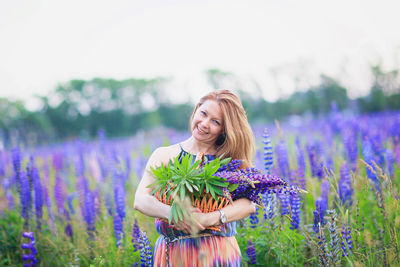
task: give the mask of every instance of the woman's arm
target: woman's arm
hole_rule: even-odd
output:
[[[224,212],[227,218],[226,222],[230,222],[239,220],[247,217],[256,211],[256,207],[253,202],[245,198],[240,199],[236,200],[232,203],[222,209]],[[213,211],[215,212],[203,213],[194,213],[195,218],[199,223],[205,227],[216,225],[220,224],[220,211]]]
[[[165,219],[168,219],[172,207],[161,202],[155,197],[151,193],[152,189],[147,187],[148,186],[155,182],[155,179],[152,177],[150,167],[156,167],[167,162],[170,158],[170,155],[173,154],[171,150],[167,148],[157,148],[153,153],[148,161],[142,178],[140,182],[136,191],[134,204],[134,208],[144,214],[148,216]],[[190,219],[184,218],[184,220],[177,222],[173,222],[175,228],[179,230],[183,231],[189,234],[194,231],[195,226]],[[197,223],[196,226],[199,229],[203,230],[205,228],[203,226]],[[193,209],[194,212],[198,209]]]
[[[162,203],[155,197],[151,195],[152,189],[147,187],[155,181],[155,180],[150,173],[150,167],[154,167],[159,166],[163,163],[163,156],[165,148],[157,148],[152,154],[150,158],[147,163],[143,176],[140,182],[136,191],[134,204],[134,208],[144,214],[153,217],[168,219],[170,211],[170,206]]]

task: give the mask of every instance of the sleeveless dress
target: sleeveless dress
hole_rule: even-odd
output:
[[[235,237],[237,233],[236,228],[236,222],[232,222],[222,225],[221,232],[209,230],[200,231],[199,235],[208,235],[206,236],[191,238],[185,238],[188,234],[170,227],[168,223],[157,218],[155,221],[156,230],[160,235],[155,244],[154,249],[154,266],[168,266],[172,267],[179,266],[202,266],[206,267],[211,266],[241,266],[241,252]],[[183,155],[189,154],[181,147],[181,151],[179,156],[180,161]],[[210,160],[214,159],[214,155],[205,155]]]

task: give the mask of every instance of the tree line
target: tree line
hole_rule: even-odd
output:
[[[147,79],[133,79],[121,80],[96,78],[91,80],[72,80],[64,84],[60,84],[48,95],[39,97],[43,106],[39,110],[29,111],[22,101],[12,101],[0,97],[0,143],[7,146],[20,142],[33,145],[62,140],[79,136],[83,138],[94,138],[101,129],[109,137],[126,136],[131,135],[142,129],[144,130],[161,125],[179,130],[186,130],[194,104],[190,103],[176,104],[169,100],[166,87],[169,81],[163,78]],[[339,110],[351,109],[355,112],[366,113],[400,109],[400,78],[397,70],[385,72],[379,66],[371,67],[373,79],[368,96],[350,99],[347,94],[347,89],[334,79],[321,74],[320,83],[303,92],[296,92],[286,99],[280,99],[274,102],[270,102],[261,97],[250,94],[238,85],[235,89],[243,101],[250,122],[269,122],[275,119],[282,119],[291,115],[299,115],[310,113],[315,116],[326,114],[331,111],[331,103],[335,102]],[[206,71],[210,84],[215,88],[222,88],[225,81],[232,74],[216,69]]]

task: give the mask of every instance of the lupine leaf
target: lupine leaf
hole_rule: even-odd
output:
[[[193,193],[193,187],[186,181],[185,180],[185,184],[188,190],[192,193]]]

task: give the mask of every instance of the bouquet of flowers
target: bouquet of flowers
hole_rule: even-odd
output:
[[[255,168],[241,169],[242,161],[238,160],[216,158],[212,160],[205,159],[194,161],[193,155],[185,154],[179,162],[178,157],[171,161],[166,165],[150,169],[156,181],[148,187],[153,188],[152,193],[162,202],[171,206],[171,211],[169,219],[170,224],[173,218],[174,221],[182,220],[185,213],[184,207],[178,204],[183,202],[185,198],[191,199],[193,206],[198,208],[203,212],[210,212],[221,209],[238,198],[247,198],[256,203],[262,205],[260,194],[268,192],[279,192],[302,191],[299,189],[291,186],[279,177],[266,174]],[[220,230],[220,227],[212,227],[216,230]]]

